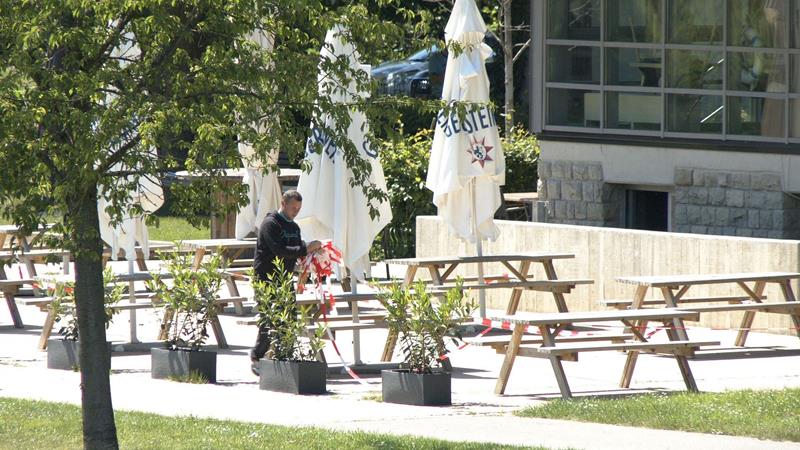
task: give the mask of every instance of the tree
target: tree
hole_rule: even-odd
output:
[[[514,125],[515,101],[515,72],[514,68],[516,61],[522,57],[528,49],[531,41],[530,34],[530,26],[526,25],[530,4],[520,6],[523,2],[513,2],[513,0],[491,0],[495,7],[487,7],[493,19],[489,25],[490,29],[502,34],[502,39],[498,37],[503,46],[504,70],[505,70],[504,83],[505,92],[504,99],[504,132],[507,138],[513,138],[511,131]],[[513,23],[512,17],[517,17],[517,25]],[[515,11],[523,14],[514,14]]]
[[[333,104],[317,92],[319,49],[326,30],[336,22],[347,26],[366,63],[389,55],[381,42],[403,38],[403,28],[377,19],[375,14],[394,7],[393,0],[336,2],[308,0],[188,0],[179,2],[158,0],[0,0],[0,174],[0,214],[29,231],[46,221],[56,223],[49,245],[72,251],[75,263],[75,297],[80,337],[84,447],[117,449],[104,322],[102,269],[97,202],[103,196],[109,203],[107,211],[115,221],[142,211],[131,199],[131,192],[143,177],[157,179],[181,166],[205,177],[173,191],[179,209],[196,222],[208,209],[221,214],[224,206],[212,204],[210,190],[226,191],[244,203],[244,186],[227,186],[219,179],[223,168],[240,166],[236,140],[251,142],[261,160],[276,146],[301,156],[310,133],[307,121],[324,112],[337,119],[335,129],[322,129],[354,170],[353,184],[363,184],[368,167],[345,137],[348,107],[362,107],[371,119],[392,118],[391,99],[363,101],[353,105]],[[326,63],[326,70],[367,88],[367,77],[338,60]],[[274,37],[274,49],[267,52],[247,38],[255,29]],[[397,14],[414,21],[414,12],[402,9]],[[369,186],[363,186],[372,199],[381,195]],[[266,133],[257,133],[255,124],[268,124]],[[147,157],[152,148],[157,149],[159,158]]]

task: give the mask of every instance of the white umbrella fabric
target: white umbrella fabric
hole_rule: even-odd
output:
[[[341,152],[322,130],[312,124],[313,130],[306,149],[306,158],[312,168],[309,173],[301,173],[297,188],[303,197],[303,207],[296,219],[305,239],[331,239],[333,244],[342,251],[342,260],[354,279],[362,279],[369,266],[369,251],[375,237],[393,219],[389,202],[372,203],[379,213],[379,217],[372,219],[369,214],[369,204],[361,186],[350,186],[352,171],[348,168]],[[360,152],[360,156],[369,162],[371,169],[369,181],[382,191],[387,192],[385,177],[376,152],[370,148],[364,136],[368,126],[365,113],[351,109],[351,121],[346,134]],[[343,27],[337,26],[328,31],[320,58],[332,60],[343,55],[347,57],[351,69],[364,71],[364,67],[359,64],[357,52],[352,44],[345,41]],[[357,92],[354,80],[343,83],[320,71],[318,77],[321,93],[327,93],[333,102],[347,103],[366,96],[364,92]],[[329,115],[313,119],[324,124],[329,128],[334,128],[333,120]],[[321,154],[314,151],[314,143],[324,146],[324,150]]]
[[[495,118],[487,106],[479,106],[475,108],[468,107],[466,115],[460,118],[454,111],[447,115],[443,110],[437,117],[426,184],[433,193],[433,201],[438,209],[438,214],[461,239],[476,243],[478,255],[482,254],[481,240],[487,239],[495,240],[499,232],[493,221],[494,214],[501,205],[501,195],[499,187],[505,183],[505,162]],[[486,27],[474,0],[456,0],[445,30],[445,39],[450,47],[441,98],[449,104],[456,102],[466,102],[487,105],[489,101],[489,83],[484,61],[491,53],[491,49],[482,42],[486,31]],[[485,316],[485,298],[481,289],[481,317]],[[463,51],[457,55],[450,45],[455,41]],[[482,283],[482,265],[479,265],[479,275]]]
[[[150,177],[139,177],[138,185],[131,194],[131,203],[140,205],[143,210],[143,214],[133,215],[130,211],[123,215],[122,220],[116,224],[112,224],[111,217],[105,210],[109,203],[101,194],[98,198],[98,208],[100,235],[102,240],[111,248],[111,260],[118,260],[120,250],[124,250],[125,258],[128,262],[128,271],[131,275],[134,271],[133,265],[136,258],[136,244],[140,246],[144,259],[149,259],[149,236],[146,221],[146,216],[154,212],[163,205],[164,201],[163,189],[160,180]],[[132,35],[125,33],[125,43],[114,49],[115,56],[138,56],[140,50],[133,42]],[[136,331],[136,309],[130,309],[130,330],[131,342],[137,342]],[[150,147],[141,157],[156,159],[157,155],[155,148]],[[131,303],[135,303],[135,294],[132,280],[129,284],[129,296]],[[121,171],[127,168],[118,162],[112,167],[112,171]],[[114,102],[115,96],[111,93],[105,101]],[[120,180],[121,184],[128,180]]]
[[[238,148],[243,164],[243,183],[248,186],[248,204],[239,210],[236,217],[235,230],[235,238],[242,239],[252,233],[256,233],[262,222],[269,212],[279,207],[281,198],[281,191],[277,172],[270,169],[277,164],[278,154],[278,149],[274,149],[266,164],[256,158],[253,147],[249,143],[239,142]],[[260,31],[256,31],[248,38],[260,45],[266,51],[271,51],[275,43],[271,37]],[[265,133],[266,127],[262,124],[258,124],[255,129],[260,133]]]

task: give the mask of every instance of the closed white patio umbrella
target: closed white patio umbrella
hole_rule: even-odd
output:
[[[438,209],[438,214],[461,239],[476,243],[478,256],[482,255],[482,239],[496,239],[499,232],[493,221],[494,214],[501,205],[500,187],[505,183],[505,162],[495,117],[487,105],[489,101],[489,82],[484,62],[492,50],[482,42],[487,28],[473,0],[456,0],[445,31],[445,37],[449,50],[441,99],[452,105],[459,101],[474,104],[467,107],[466,114],[461,117],[455,112],[441,111],[437,118],[426,184],[433,193],[433,201]],[[485,317],[485,293],[480,290],[480,314]],[[482,283],[483,269],[479,264],[479,278]],[[461,49],[460,53],[454,50],[453,43]]]
[[[326,115],[321,117],[315,117],[312,124],[312,135],[306,147],[306,159],[312,168],[309,173],[301,173],[297,188],[303,197],[303,206],[296,220],[301,228],[304,239],[329,239],[342,253],[342,261],[351,273],[351,292],[356,293],[356,280],[364,279],[364,274],[369,268],[369,251],[376,236],[393,219],[389,202],[370,201],[379,214],[375,219],[370,216],[370,202],[360,186],[351,186],[352,170],[347,166],[343,153],[318,125],[322,124],[329,129],[336,129],[336,123],[332,117]],[[359,155],[369,163],[371,171],[367,182],[386,192],[386,182],[376,151],[370,147],[365,137],[368,127],[365,113],[350,107],[350,123],[347,130],[347,137],[359,151]],[[346,41],[343,27],[337,26],[328,31],[321,53],[322,62],[346,56],[350,70],[368,72],[358,61],[358,55],[352,43]],[[321,69],[318,75],[320,94],[328,96],[334,103],[349,103],[362,98],[367,94],[358,91],[354,80],[338,80],[332,75],[325,72]],[[359,331],[353,332],[355,362],[360,363]],[[358,310],[356,302],[353,306],[353,321],[358,322]],[[320,153],[313,151],[318,144],[324,150]]]
[[[255,151],[249,143],[239,141],[238,148],[243,164],[243,183],[248,186],[248,204],[240,209],[236,216],[235,235],[236,239],[243,239],[252,233],[256,234],[263,220],[269,212],[279,207],[281,198],[281,191],[277,172],[270,169],[277,164],[278,154],[278,148],[274,149],[267,162],[259,161],[255,156]],[[261,45],[265,52],[272,50],[274,43],[272,38],[259,30],[252,34],[249,39]],[[259,124],[255,126],[258,133],[264,133],[266,129],[265,125]]]
[[[393,219],[389,203],[372,201],[373,205],[379,212],[379,216],[373,219],[369,213],[369,202],[361,186],[351,186],[352,171],[346,164],[341,150],[327,137],[322,129],[313,125],[312,136],[307,145],[306,159],[310,162],[311,169],[309,173],[301,173],[297,188],[303,197],[303,206],[296,220],[301,227],[304,239],[331,239],[333,244],[342,251],[342,260],[355,279],[362,279],[369,266],[369,251],[376,236]],[[368,182],[386,192],[386,180],[376,152],[370,148],[365,136],[368,125],[365,114],[361,111],[350,109],[351,122],[347,130],[347,137],[358,150],[361,157],[369,162],[371,170]],[[353,45],[345,41],[342,26],[336,26],[328,32],[321,54],[322,59],[333,59],[343,55],[349,59],[349,65],[352,70],[365,71],[358,61],[358,55]],[[333,102],[349,103],[364,96],[364,92],[357,92],[354,81],[342,82],[323,72],[319,72],[320,92],[328,94]],[[336,128],[332,117],[324,116],[313,119],[331,128]],[[324,148],[321,154],[314,151],[315,143]],[[342,87],[346,89],[334,89],[333,86]]]

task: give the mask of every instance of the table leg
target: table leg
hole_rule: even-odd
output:
[[[54,325],[56,314],[54,308],[48,308],[48,312],[41,332],[40,337],[38,348],[43,351],[47,349],[47,342],[52,332],[52,329]]]
[[[555,299],[558,310],[560,313],[564,313],[568,312],[568,310],[564,297],[563,293],[558,292],[554,292],[553,295]],[[552,260],[545,260],[543,264],[545,271],[548,280],[557,280],[557,276],[553,264]]]
[[[411,285],[413,283],[416,272],[417,272],[418,266],[412,265],[408,265],[403,283],[403,284],[407,286]]]
[[[745,343],[755,317],[755,311],[745,311],[735,341],[735,345],[741,347],[745,346]],[[747,292],[750,290],[744,285],[742,286],[747,293],[757,302],[761,302],[761,298],[766,287],[766,283],[762,281],[756,282],[753,292]],[[784,288],[784,297],[787,298],[784,283],[780,283],[783,290]],[[793,293],[789,294],[793,297]]]
[[[159,334],[158,339],[163,341],[167,339],[168,335],[168,331],[174,317],[175,311],[170,308],[164,308],[164,314],[160,328],[161,328]]]
[[[201,247],[196,249],[192,268],[194,269],[192,270],[198,270],[200,266],[202,263],[203,258],[206,252],[206,249]]]
[[[623,373],[619,385],[623,388],[629,388],[631,383],[636,364],[638,360],[639,352],[637,351],[628,351],[627,353],[626,362],[624,366]],[[639,321],[631,329],[637,328],[643,332],[647,327],[647,321]],[[643,341],[646,340],[643,335],[639,335],[639,339]]]
[[[680,340],[688,341],[688,335],[686,331],[686,328],[682,319],[676,318],[672,320],[675,327],[676,334]],[[670,308],[677,308],[676,299],[672,292],[671,288],[667,287],[662,287],[661,289],[666,305]]]
[[[500,395],[504,393],[514,362],[518,352],[525,326],[521,324],[515,324],[511,339],[508,345],[506,355],[502,364],[498,379],[495,388],[495,394]]]
[[[562,365],[561,358],[563,357],[556,355],[548,355],[561,393],[563,398],[567,399],[572,397],[571,391]],[[555,333],[546,326],[541,326],[539,327],[543,340],[543,347],[555,347]],[[562,326],[558,326],[556,330],[560,329]]]
[[[229,295],[233,297],[240,297],[239,291],[234,279],[230,276],[225,275],[225,282],[229,292]],[[238,315],[243,315],[244,313],[243,307],[241,302],[235,302],[234,305],[235,313]]]
[[[23,323],[15,301],[15,295],[11,292],[4,292],[4,296],[15,328],[24,328]]]
[[[793,302],[797,301],[789,280],[785,280],[781,285],[785,300],[788,302]],[[790,316],[793,321],[795,332],[800,338],[800,316],[796,313],[792,313]]]
[[[507,307],[506,314],[511,315],[516,314],[523,290],[518,288],[512,289],[512,290]],[[527,279],[529,269],[531,264],[530,261],[522,261],[518,270],[519,274],[517,275],[519,279],[524,283]]]
[[[680,354],[676,353],[674,356],[676,360],[685,383],[688,390],[692,392],[697,392],[698,390],[697,386],[689,365],[687,356]]]
[[[210,320],[210,324],[215,335],[218,345],[218,349],[228,349],[229,347],[226,339],[221,325],[219,321],[218,317],[214,317]]]
[[[428,265],[430,266],[427,266],[429,272],[431,276],[432,282],[435,285],[441,285],[443,284],[441,275],[437,266],[433,265]]]
[[[396,333],[390,330],[387,337],[381,359],[382,362],[387,362],[391,361],[394,351],[396,345],[397,337],[398,337]]]

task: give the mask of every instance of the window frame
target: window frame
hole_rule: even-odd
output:
[[[788,37],[786,48],[747,47],[728,45],[729,22],[728,13],[729,0],[723,1],[723,12],[721,45],[667,44],[668,2],[673,0],[659,0],[661,22],[660,43],[606,41],[608,0],[600,0],[600,40],[547,39],[549,0],[535,0],[531,10],[532,20],[533,57],[531,61],[531,78],[533,98],[541,100],[532,102],[532,129],[537,132],[548,131],[590,134],[654,137],[664,139],[693,139],[722,142],[729,141],[774,143],[787,145],[800,143],[800,136],[792,137],[790,117],[792,110],[792,101],[800,102],[800,92],[791,93],[792,57],[800,59],[800,48],[792,48],[792,35],[800,33],[800,29],[791,30],[793,2],[800,4],[800,0],[788,0],[789,19],[784,21],[784,31]],[[731,52],[747,53],[780,54],[785,58],[784,75],[787,85],[785,93],[744,91],[728,89],[729,56]],[[725,61],[722,65],[722,86],[718,89],[666,88],[667,54],[669,50],[713,51],[721,53]],[[720,133],[702,133],[667,131],[668,105],[668,94],[714,95],[722,97],[723,112],[722,128]],[[775,98],[784,100],[783,113],[783,137],[775,137],[733,134],[729,132],[729,97]],[[632,48],[658,50],[661,55],[661,84],[657,87],[607,84],[606,61],[608,48]],[[660,94],[660,130],[632,130],[607,127],[607,92]],[[547,81],[550,45],[561,45],[582,46],[599,48],[600,84],[591,84]],[[548,125],[549,92],[551,88],[600,92],[601,100],[599,127],[586,127],[567,125]],[[543,31],[536,35],[536,28]]]

